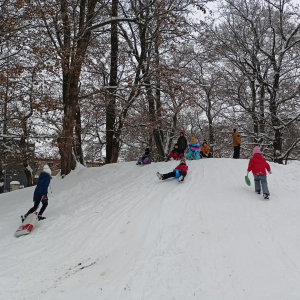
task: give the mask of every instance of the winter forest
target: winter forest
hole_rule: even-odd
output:
[[[180,131],[184,130],[188,139],[192,137],[208,142],[214,157],[232,157],[233,151],[231,133],[233,128],[238,128],[242,139],[241,158],[249,158],[254,146],[259,144],[267,160],[286,165],[290,160],[300,160],[300,8],[294,0],[225,0],[221,1],[197,0],[2,0],[0,8],[0,170],[8,155],[16,156],[28,173],[31,147],[35,144],[35,155],[42,157],[59,157],[61,164],[61,175],[68,175],[78,162],[85,165],[86,161],[109,163],[134,160],[148,147],[154,155],[155,161],[163,161],[177,140]],[[216,10],[210,9],[213,1]]]

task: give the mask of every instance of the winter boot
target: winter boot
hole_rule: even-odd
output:
[[[47,218],[39,215],[38,216],[38,221],[46,219]]]
[[[259,191],[254,191],[258,194],[261,194],[261,192]]]
[[[23,223],[25,219],[26,219],[28,215],[26,214],[22,216],[21,215],[22,223]]]
[[[184,180],[184,176],[182,175],[178,178],[178,182],[182,182]]]
[[[161,180],[163,179],[163,175],[158,172],[156,173],[158,178]]]
[[[267,194],[265,194],[263,195],[264,199],[269,200],[269,195]]]

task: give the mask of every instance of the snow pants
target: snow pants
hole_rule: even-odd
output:
[[[234,146],[234,151],[233,158],[235,159],[239,159],[240,157],[240,146]]]
[[[207,158],[211,158],[212,156],[210,152],[208,155],[209,156],[205,156],[203,152],[201,150],[200,153],[201,157]]]
[[[140,157],[138,160],[137,164],[151,164],[151,161],[147,156],[144,160],[143,157]]]
[[[270,193],[268,189],[267,179],[267,175],[254,175],[255,189],[256,192],[261,192],[261,188],[262,186],[263,194],[270,195]]]
[[[190,150],[186,156],[186,159],[190,159],[199,160],[201,158],[198,151],[194,151]]]
[[[177,154],[179,153],[173,153],[171,152],[168,157],[169,159],[172,158],[175,160],[180,159],[182,158],[184,154],[182,153]]]
[[[34,195],[34,206],[27,212],[26,216],[36,211],[37,210],[40,203],[41,202],[42,202],[42,206],[40,210],[38,215],[41,216],[42,216],[43,212],[44,212],[48,205],[48,198],[44,199],[46,200],[41,200],[41,199],[43,195]]]
[[[163,180],[174,177],[176,177],[176,172],[174,171],[171,172],[166,174],[161,175],[163,176],[162,179]],[[182,175],[184,177],[185,177],[187,173],[181,170],[179,170],[180,177]]]

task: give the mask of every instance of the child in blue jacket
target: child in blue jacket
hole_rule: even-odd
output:
[[[42,220],[46,217],[42,217],[43,211],[44,212],[48,205],[48,196],[47,198],[48,191],[48,187],[50,183],[51,178],[51,170],[48,165],[44,165],[43,171],[39,176],[38,183],[35,189],[33,198],[34,206],[24,215],[24,219],[30,214],[34,212],[38,209],[40,202],[42,202],[42,206],[39,212],[38,216],[38,220]]]

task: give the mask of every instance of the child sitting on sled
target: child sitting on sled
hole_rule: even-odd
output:
[[[191,139],[191,144],[190,142],[189,146],[186,151],[187,153],[186,158],[192,160],[199,160],[201,158],[199,152],[200,145],[198,139],[197,139],[193,137]]]
[[[204,141],[201,147],[201,149],[200,154],[201,158],[208,158],[212,157],[211,153],[210,152],[210,148],[207,144],[206,141]]]
[[[136,164],[138,165],[151,164],[152,160],[152,159],[149,148],[146,148],[145,151],[144,155],[138,159],[137,163]]]
[[[168,156],[169,157],[165,160],[168,161],[172,158],[175,160],[180,159],[183,157],[183,153],[181,153],[178,147],[178,144],[175,144],[173,149]]]
[[[172,172],[165,174],[161,174],[158,172],[157,171],[157,175],[160,180],[164,180],[172,177],[174,178],[178,178],[179,183],[180,182],[184,180],[184,178],[187,174],[188,166],[187,167],[185,158],[181,158],[180,163]]]

